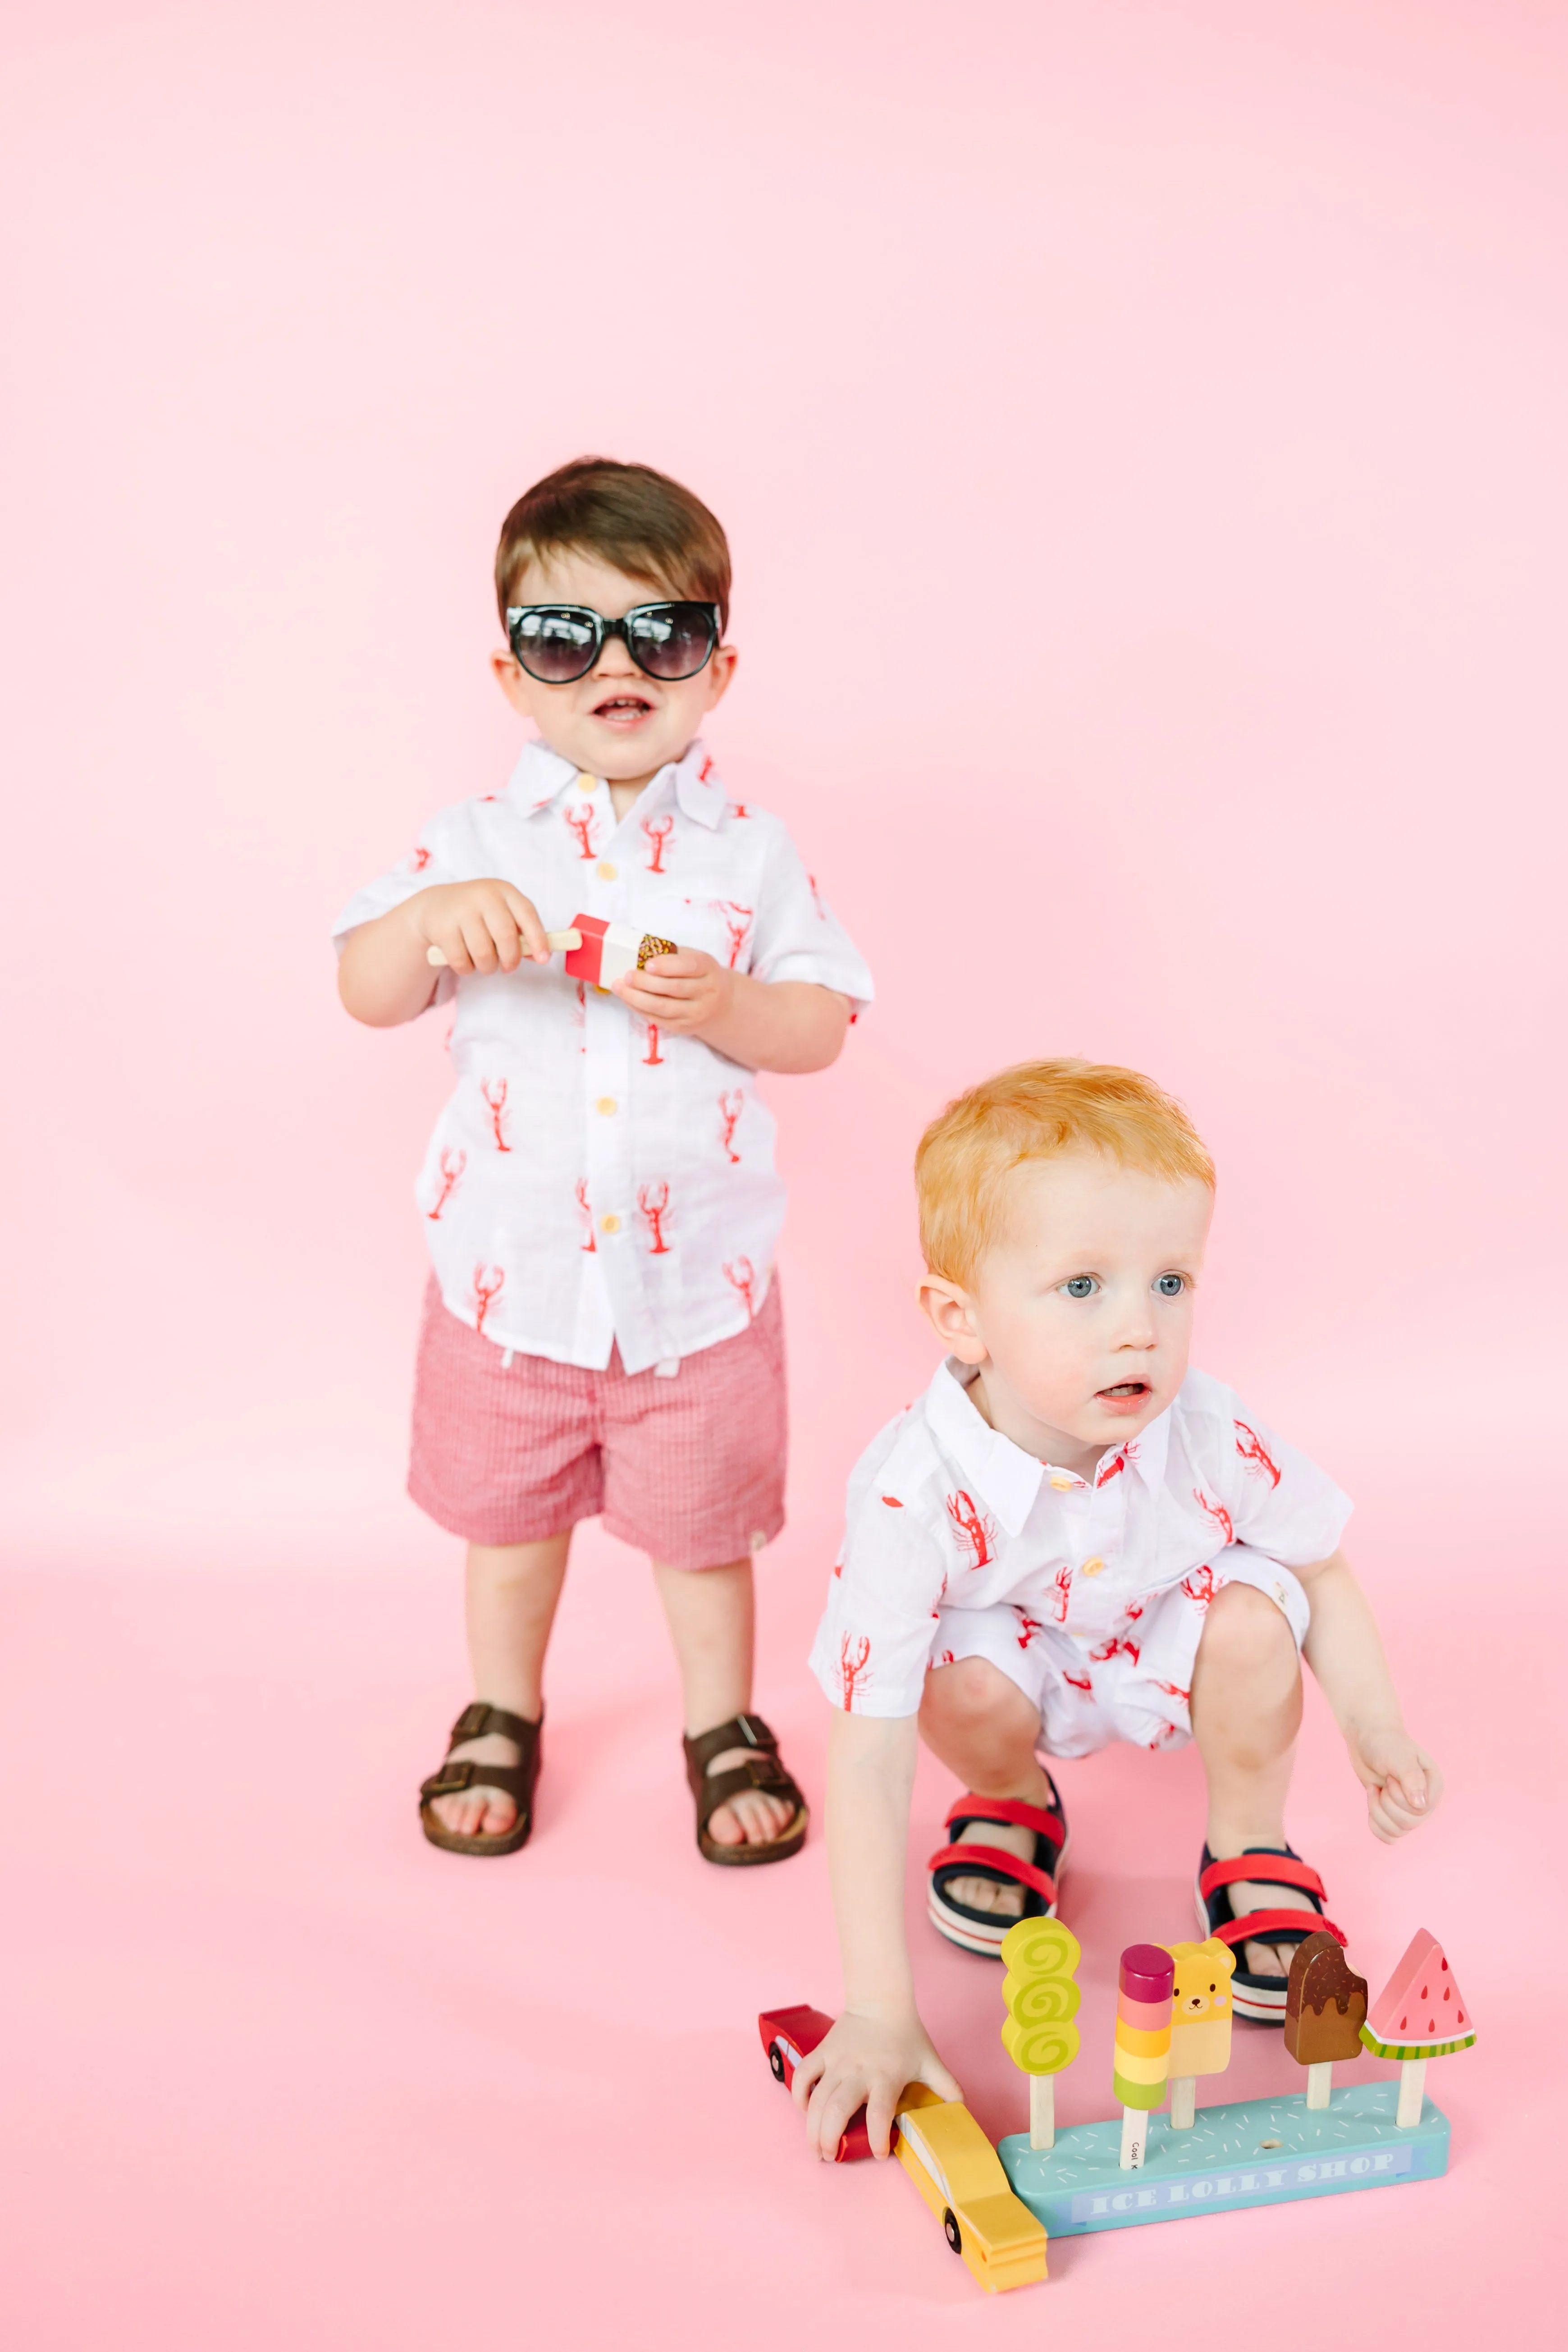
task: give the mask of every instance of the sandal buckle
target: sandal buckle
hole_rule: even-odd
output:
[[[491,1710],[488,1703],[473,1701],[465,1707],[453,1727],[451,1738],[453,1743],[485,1736]]]
[[[424,1793],[428,1797],[463,1792],[471,1786],[476,1768],[471,1759],[455,1762],[444,1762],[439,1770],[426,1782]]]

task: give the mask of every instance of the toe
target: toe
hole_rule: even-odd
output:
[[[708,1833],[714,1843],[723,1846],[732,1846],[745,1842],[745,1832],[736,1819],[732,1807],[726,1803],[716,1810],[708,1822]]]
[[[513,1800],[504,1792],[489,1791],[479,1832],[489,1837],[508,1834],[516,1823],[517,1810]]]

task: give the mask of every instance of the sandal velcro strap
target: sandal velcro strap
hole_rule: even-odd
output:
[[[1250,1940],[1272,1941],[1293,1935],[1299,1942],[1310,1933],[1324,1931],[1331,1933],[1343,1948],[1349,1940],[1342,1931],[1331,1920],[1318,1913],[1309,1913],[1299,1910],[1271,1909],[1255,1911],[1211,1928],[1212,1935],[1232,1948]]]
[[[453,1726],[448,1744],[452,1746],[495,1733],[509,1738],[526,1748],[539,1730],[539,1722],[531,1722],[509,1711],[484,1702],[473,1701],[466,1706]]]
[[[1206,1899],[1216,1888],[1242,1882],[1294,1887],[1323,1899],[1327,1893],[1319,1874],[1296,1857],[1256,1850],[1237,1857],[1213,1862],[1199,1874],[1199,1891]]]
[[[1060,1847],[1066,1840],[1065,1823],[1058,1812],[1022,1801],[981,1799],[967,1793],[954,1801],[945,1817],[944,1825],[950,1828],[956,1822],[977,1821],[1002,1822],[1026,1827]]]
[[[702,1734],[683,1739],[689,1779],[695,1794],[713,1758],[731,1748],[749,1748],[776,1756],[779,1743],[776,1737],[761,1717],[741,1714]]]
[[[1051,1874],[1004,1849],[969,1841],[944,1846],[929,1857],[926,1867],[932,1872],[960,1865],[977,1868],[985,1876],[1000,1875],[1009,1881],[1027,1886],[1044,1897],[1048,1906],[1056,1901],[1056,1885]]]
[[[484,1763],[468,1758],[455,1761],[449,1759],[420,1786],[421,1801],[435,1797],[459,1794],[475,1788],[497,1789],[512,1799],[521,1811],[531,1793],[534,1773],[531,1766]]]

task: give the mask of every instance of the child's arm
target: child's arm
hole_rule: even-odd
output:
[[[1303,1651],[1340,1724],[1354,1770],[1368,1792],[1369,1823],[1375,1836],[1392,1843],[1427,1817],[1441,1797],[1443,1779],[1432,1758],[1407,1733],[1370,1604],[1342,1551],[1296,1572],[1307,1593],[1312,1615]]]
[[[945,2099],[961,2099],[962,2089],[942,2063],[918,2017],[903,1925],[906,1848],[917,1743],[916,1719],[834,1715],[829,1740],[826,1834],[840,1946],[846,2007],[827,2036],[795,2069],[792,2096],[806,2111],[808,2136],[816,2155],[829,2160],[852,2114],[865,2101],[870,2149],[879,2158],[888,2155],[895,2102],[907,2083],[922,2080]]]
[[[507,881],[488,878],[428,887],[383,916],[356,927],[346,939],[339,967],[339,994],[350,1014],[369,1025],[390,1026],[412,1020],[430,1004],[439,983],[426,959],[429,947],[439,947],[453,975],[515,971],[524,958],[547,963],[550,953],[543,925],[531,901]]]
[[[693,1034],[729,1059],[753,1069],[800,1074],[825,1068],[837,1059],[848,1024],[850,1004],[841,992],[815,982],[799,981],[766,982],[727,969],[703,950],[681,948],[675,955],[652,959],[646,967],[616,982],[614,991],[637,1014],[658,1024],[665,1034]]]

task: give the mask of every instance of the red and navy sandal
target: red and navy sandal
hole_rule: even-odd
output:
[[[1218,1938],[1236,1953],[1238,1964],[1231,1983],[1234,2013],[1255,2021],[1284,2025],[1288,1978],[1253,1973],[1239,1965],[1245,1942],[1256,1939],[1276,1944],[1300,1945],[1310,1934],[1326,1929],[1344,1947],[1347,1937],[1321,1909],[1327,1894],[1320,1876],[1289,1848],[1250,1847],[1239,1857],[1215,1862],[1205,1844],[1195,1887],[1198,1919],[1205,1936]],[[1299,1908],[1256,1909],[1237,1917],[1228,1891],[1231,1885],[1241,1881],[1284,1885],[1304,1894],[1312,1909],[1309,1914]]]
[[[1021,1917],[1056,1916],[1058,1880],[1069,1841],[1061,1799],[1051,1782],[1052,1809],[1012,1800],[988,1800],[968,1791],[950,1807],[944,1824],[953,1840],[929,1857],[929,1916],[942,1936],[969,1951],[997,1958],[1003,1938],[1016,1920],[1012,1916],[977,1910],[950,1896],[945,1890],[955,1877],[976,1876],[1024,1888]],[[971,1823],[986,1822],[1023,1826],[1035,1832],[1033,1861],[1026,1863],[998,1845],[956,1842]]]

